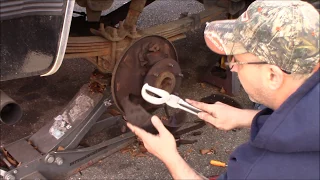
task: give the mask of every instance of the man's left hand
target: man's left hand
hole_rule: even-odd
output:
[[[132,131],[134,133],[140,138],[141,138],[143,142],[145,147],[149,152],[157,157],[162,161],[165,163],[169,161],[171,160],[169,159],[175,158],[180,155],[179,154],[177,150],[176,143],[176,142],[173,136],[166,128],[161,121],[157,116],[153,116],[151,119],[152,123],[159,133],[158,135],[154,135],[149,133],[144,130],[129,123],[127,123],[128,126]]]

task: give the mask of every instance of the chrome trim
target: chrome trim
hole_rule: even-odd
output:
[[[64,20],[63,27],[61,34],[61,39],[60,39],[58,51],[55,62],[50,71],[40,76],[46,76],[54,74],[60,67],[62,63],[64,56],[68,40],[71,23],[73,12],[75,1],[76,0],[67,0],[67,4],[65,16]]]
[[[12,19],[17,17],[21,17],[31,15],[62,15],[63,11],[63,4],[64,6],[63,0],[45,0],[47,1],[40,0],[42,1],[36,0],[1,0],[0,9],[0,16],[1,20]]]

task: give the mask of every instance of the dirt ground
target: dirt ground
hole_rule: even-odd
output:
[[[90,63],[82,59],[73,59],[71,60],[65,60],[60,70],[54,75],[47,77],[32,77],[11,81],[1,82],[1,89],[21,104],[24,112],[22,121],[13,126],[0,125],[1,131],[1,144],[5,144],[29,135],[35,132],[54,117],[72,98],[81,86],[89,81],[90,75],[94,68]],[[186,161],[196,170],[207,177],[220,174],[224,172],[226,168],[211,166],[209,163],[211,159],[220,160],[226,162],[230,153],[240,144],[248,140],[249,129],[242,129],[235,131],[221,131],[211,127],[206,126],[197,131],[203,132],[200,136],[194,136],[189,133],[181,137],[190,140],[195,139],[198,141],[191,145],[183,145],[177,148]],[[187,34],[187,38],[174,43],[176,48],[184,77],[180,91],[180,97],[198,100],[214,93],[219,93],[220,89],[205,83],[199,82],[199,78],[206,69],[209,63],[215,55],[206,47],[203,37],[203,26],[201,29]],[[149,154],[145,157],[134,157],[128,153],[117,152],[78,174],[73,175],[68,179],[172,179],[165,166],[156,158]],[[203,5],[193,0],[184,0],[180,1],[170,0],[160,0],[148,6],[143,12],[139,20],[138,27],[143,28],[177,19],[182,12],[198,13],[203,9]],[[252,104],[248,99],[246,94],[241,91],[239,96],[233,97],[244,107],[251,108]],[[209,149],[215,147],[215,153],[203,155],[199,152],[202,149]],[[187,118],[187,122],[192,122],[197,119],[196,116],[189,114]],[[116,1],[115,6],[125,2],[126,1]]]

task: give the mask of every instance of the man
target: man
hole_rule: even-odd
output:
[[[319,179],[319,95],[320,91],[319,76],[319,14],[310,4],[300,1],[254,1],[238,19],[212,22],[208,24],[204,32],[207,45],[213,51],[220,54],[233,55],[232,60],[229,64],[230,69],[237,73],[243,87],[252,101],[262,104],[269,107],[261,111],[237,109],[221,103],[211,105],[188,100],[188,102],[204,111],[198,114],[199,118],[204,120],[223,130],[230,130],[237,127],[251,127],[250,141],[238,147],[232,154],[229,160],[227,172],[218,178],[223,179]],[[128,127],[142,139],[148,151],[163,161],[168,168],[174,179],[200,179],[204,178],[197,173],[182,159],[177,150],[174,138],[157,117],[153,117],[151,121],[158,130],[159,134],[157,136],[149,134],[143,130],[128,123]]]

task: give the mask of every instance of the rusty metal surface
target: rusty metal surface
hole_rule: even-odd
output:
[[[113,0],[87,0],[87,8],[88,6],[91,10],[96,11],[101,11],[109,9],[112,5],[113,4]]]
[[[101,15],[102,11],[94,11],[92,10],[88,7],[86,7],[86,11],[87,21],[90,22],[99,22]]]
[[[64,58],[66,59],[77,58],[93,57],[106,55],[110,54],[111,44],[111,42],[102,37],[96,36],[88,36],[86,37],[69,37],[65,56]],[[103,49],[100,48],[103,47]]]
[[[129,96],[127,96],[122,98],[120,103],[121,103],[123,110],[125,113],[125,117],[124,115],[125,120],[135,125],[144,129],[148,129],[151,131],[153,131],[149,129],[152,129],[152,125],[150,121],[152,116],[152,115],[147,112],[141,105],[133,103],[129,98]]]
[[[141,105],[145,108],[151,104],[145,102],[141,96],[141,89],[145,80],[147,74],[149,70],[156,62],[169,58],[177,61],[177,55],[173,45],[167,40],[159,36],[148,36],[140,39],[131,45],[117,63],[113,72],[111,84],[111,88],[113,96],[115,103],[119,109],[123,112],[123,108],[121,104],[122,99],[128,96],[130,100],[137,104]],[[155,45],[159,46],[159,49],[156,56],[155,56],[149,61],[150,58],[146,58],[148,54],[155,54],[150,50]],[[151,61],[155,59],[158,61]]]
[[[90,88],[90,92],[95,93],[103,93],[106,89],[106,88],[110,86],[111,82],[111,75],[109,74],[105,74],[100,72],[99,70],[95,70],[92,74],[90,78],[90,82],[89,86]]]
[[[130,36],[130,30],[133,31],[133,37],[135,37],[135,31],[134,33],[135,26],[131,27],[134,29],[128,29],[124,28],[125,32],[121,29],[121,25],[119,28],[103,27],[104,28],[100,27],[102,31],[98,30],[90,30],[100,36],[73,37],[69,37],[65,58],[84,58],[97,56],[101,56],[111,54],[112,51],[111,46],[111,41],[119,40],[119,43],[122,43],[121,46],[117,45],[117,49],[118,48],[126,49],[131,43],[125,43],[131,38],[122,38],[125,37]],[[194,16],[187,16],[169,23],[155,26],[142,30],[136,30],[138,35],[144,36],[149,35],[159,35],[164,37],[172,41],[179,40],[185,38],[184,32],[185,33],[198,27],[199,27],[199,23],[196,23],[199,19]],[[200,23],[203,24],[206,22],[221,18],[223,18],[219,16],[226,14],[226,10],[223,8],[214,6],[209,10],[205,10],[199,13],[200,20]],[[89,47],[87,48],[91,50],[79,49],[75,52],[74,47],[80,46]],[[93,49],[92,46],[101,45],[107,45],[102,49]],[[69,50],[70,47],[73,50]],[[121,41],[125,41],[124,43]]]
[[[169,38],[173,37],[177,35],[185,33],[192,30],[196,30],[199,24],[194,22],[199,20],[196,20],[198,19],[193,17],[197,15],[190,15],[166,24],[163,24],[151,27],[146,29],[141,32],[141,34],[152,34],[164,36],[164,37]],[[200,23],[203,24],[207,22],[211,21],[214,19],[218,19],[222,18],[220,16],[225,14],[226,10],[223,8],[215,6],[213,9],[205,10],[201,12],[198,14],[200,18]]]
[[[179,65],[178,62],[172,59],[164,59],[158,62],[150,68],[144,80],[144,83],[147,83],[152,86],[158,88],[163,89],[170,93],[174,93],[177,92],[179,87],[180,87],[182,78],[181,75],[181,70]]]
[[[160,36],[147,36],[138,40],[129,47],[118,61],[112,74],[111,87],[114,103],[125,116],[127,121],[131,122],[136,125],[152,131],[152,128],[150,122],[151,115],[149,113],[162,106],[156,106],[146,102],[141,95],[141,89],[144,83],[149,83],[161,88],[169,91],[170,93],[178,90],[180,86],[182,78],[181,74],[181,70],[177,61],[177,55],[174,47],[171,42]]]
[[[126,98],[123,98],[121,103],[122,103],[125,113],[126,113],[125,120],[137,126],[142,128],[151,133],[156,134],[157,134],[157,130],[154,127],[151,122],[151,119],[152,115],[145,110],[141,105],[132,103],[128,97],[124,97]],[[166,120],[162,120],[162,121],[165,126],[170,132],[174,132],[180,128],[185,122],[187,118],[186,117],[186,112],[182,111],[178,111],[180,112],[175,113],[172,115]]]
[[[125,22],[125,27],[129,27],[130,28],[134,26],[136,26],[138,19],[146,4],[146,0],[132,0],[130,5],[129,9]]]
[[[106,28],[102,22],[100,25],[100,26],[99,30],[91,29],[90,30],[93,34],[99,36],[103,37],[108,40],[114,42],[114,41],[117,42],[122,40],[127,37],[129,37],[133,39],[141,37],[142,36],[137,33],[136,27],[134,24],[131,28],[126,28],[125,29],[124,24],[121,20],[119,23],[119,27],[117,28],[112,27],[108,26]]]
[[[82,7],[85,7],[86,9],[86,14],[88,23],[89,22],[99,22],[102,11],[109,9],[112,5],[113,4],[113,0],[76,0],[76,3]]]
[[[76,0],[76,2],[79,6],[83,7],[87,7],[94,11],[101,11],[109,9],[112,5],[114,1],[115,0]]]
[[[76,0],[76,2],[79,6],[84,7],[86,7],[87,0]]]

